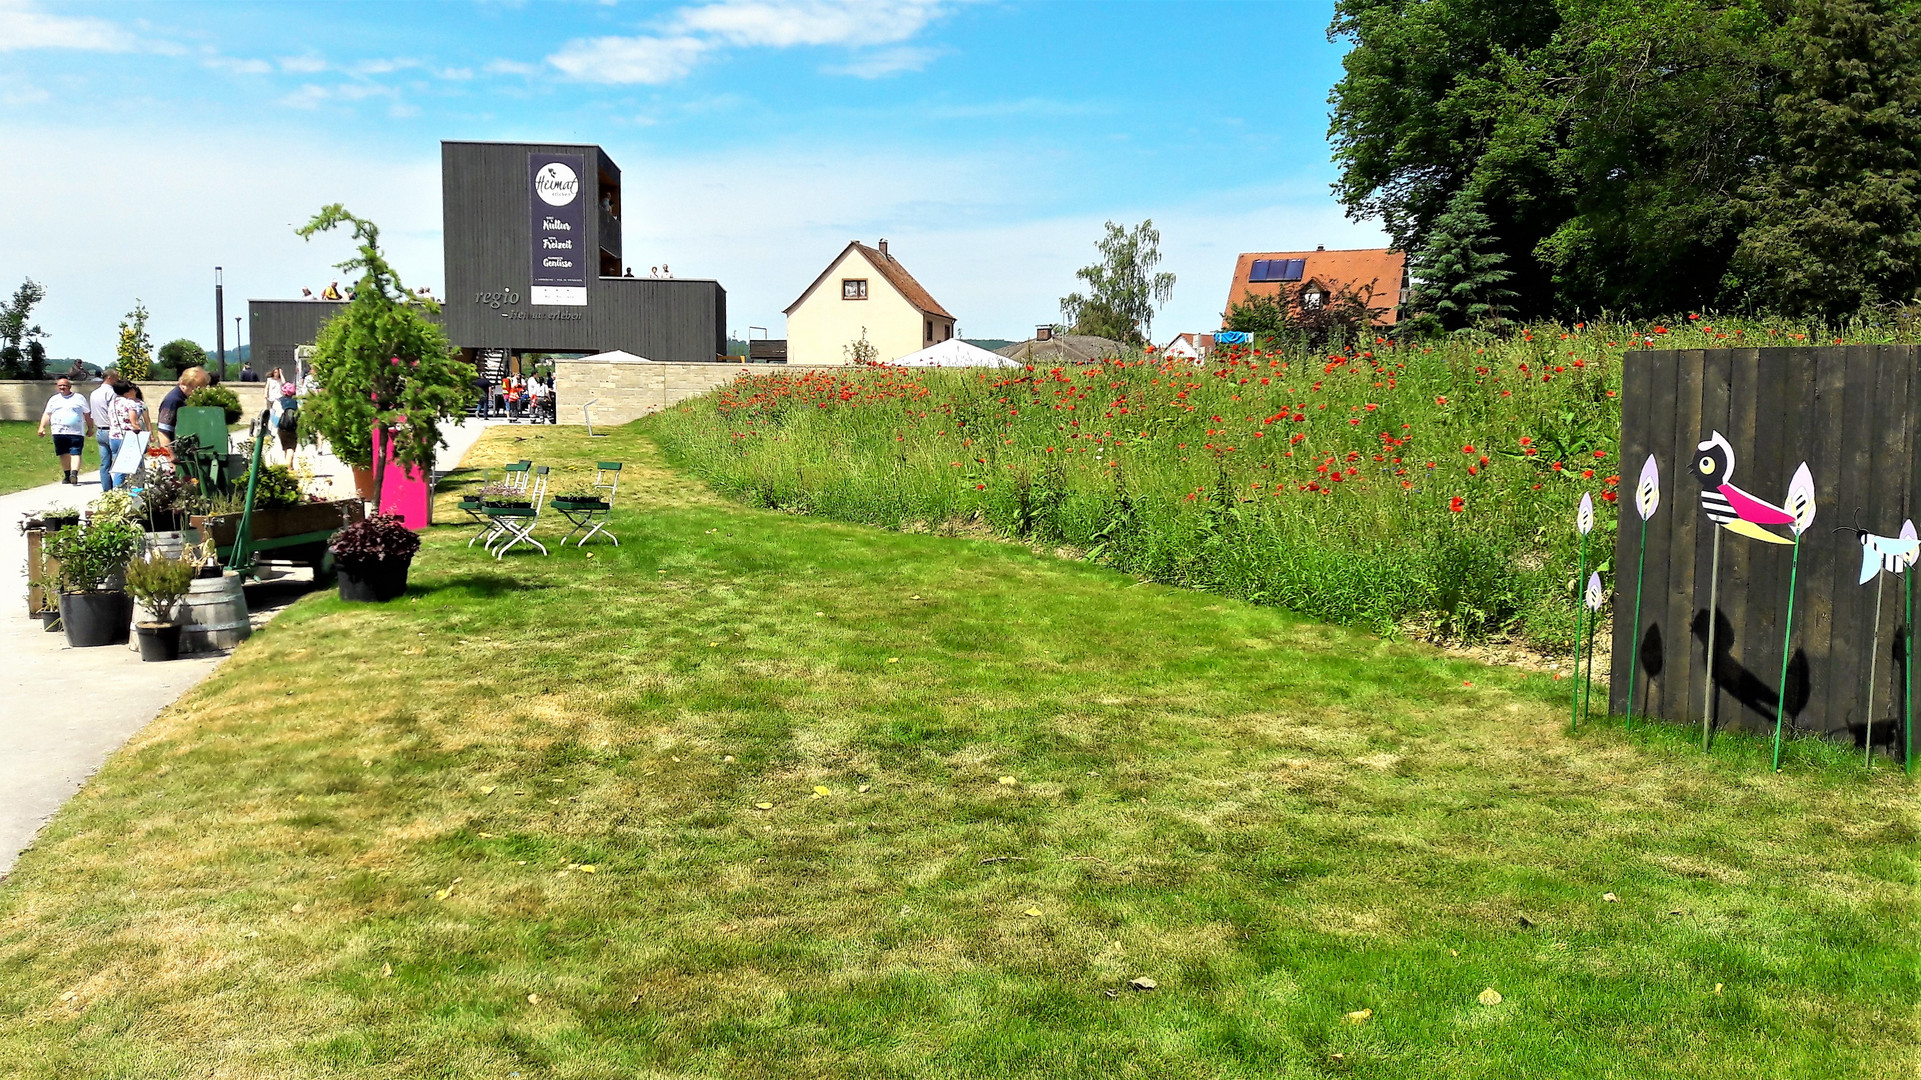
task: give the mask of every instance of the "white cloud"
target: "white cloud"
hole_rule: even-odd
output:
[[[36,49],[64,49],[105,52],[133,52],[143,47],[139,39],[114,23],[102,19],[49,14],[39,10],[27,0],[0,0],[0,52]]]
[[[926,0],[745,0],[724,0],[678,11],[672,22],[689,31],[711,35],[732,45],[783,48],[806,45],[871,46],[906,41],[917,34],[940,13],[940,5]]]
[[[299,74],[314,74],[326,71],[328,66],[324,58],[314,54],[309,54],[302,56],[280,58],[279,64],[282,71]]]
[[[348,69],[351,74],[362,76],[386,74],[418,67],[419,61],[408,59],[394,58],[396,59],[374,59],[356,62]]]
[[[711,46],[707,41],[689,36],[661,37],[610,37],[569,41],[547,60],[572,78],[598,83],[659,85],[679,79],[692,70],[701,53]]]
[[[941,54],[941,50],[914,46],[901,46],[872,51],[844,64],[825,65],[822,69],[824,73],[874,79],[910,71],[919,71]]]
[[[264,60],[216,56],[206,60],[205,65],[211,69],[224,71],[235,74],[253,75],[268,74],[274,70],[273,65]]]
[[[720,0],[678,10],[660,22],[656,33],[571,40],[546,59],[568,76],[584,81],[618,84],[665,84],[691,72],[703,56],[723,48],[878,47],[910,41],[943,12],[942,4],[928,0]],[[922,68],[937,52],[905,47],[878,51],[826,70],[869,78]]]

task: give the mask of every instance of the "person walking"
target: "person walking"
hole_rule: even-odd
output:
[[[280,449],[286,454],[286,464],[292,468],[297,444],[299,402],[294,384],[280,379],[277,371],[268,384],[269,392],[273,394],[269,410],[269,428],[277,434]]]
[[[523,393],[521,376],[511,375],[506,379],[505,390],[506,407],[509,423],[519,423]]]
[[[99,484],[103,492],[112,488],[111,469],[113,451],[111,446],[112,416],[118,397],[119,377],[115,368],[107,368],[102,375],[102,384],[89,395],[90,419],[99,460]]]
[[[111,479],[113,489],[122,486],[128,477],[139,470],[151,433],[151,427],[142,392],[137,383],[127,381],[119,384],[119,396],[114,407],[112,444],[114,456]]]
[[[154,417],[155,439],[162,447],[172,444],[178,409],[183,406],[194,391],[211,384],[211,375],[202,367],[195,366],[182,372],[175,387],[164,396]]]
[[[490,418],[492,391],[492,384],[485,372],[477,372],[472,384],[478,393],[477,416],[482,419]]]
[[[38,429],[39,436],[47,436],[51,427],[55,455],[60,459],[63,475],[62,484],[78,485],[80,464],[83,456],[85,437],[93,427],[87,399],[72,391],[72,382],[66,378],[56,380],[56,392],[45,405]]]
[[[545,421],[546,388],[542,378],[537,374],[530,382],[528,388],[529,411],[531,415],[531,422],[538,424]]]

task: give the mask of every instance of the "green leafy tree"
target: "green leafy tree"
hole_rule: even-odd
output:
[[[1517,319],[1613,311],[1648,314],[1715,304],[1742,225],[1738,192],[1776,154],[1774,100],[1783,83],[1790,34],[1782,0],[1337,0],[1329,37],[1349,43],[1343,77],[1332,90],[1330,137],[1341,173],[1334,190],[1355,219],[1379,218],[1400,250],[1419,252],[1459,191],[1474,190],[1490,220],[1489,249],[1507,257]]]
[[[204,366],[207,358],[204,348],[189,339],[180,338],[161,346],[157,354],[160,365],[168,370],[174,377],[192,367]]]
[[[1729,280],[1737,293],[1756,306],[1795,316],[1839,319],[1866,306],[1911,301],[1921,287],[1921,5],[1883,0],[1811,0],[1800,5],[1793,26],[1800,48],[1788,90],[1776,100],[1783,144],[1781,156],[1751,187],[1753,223],[1742,235]]]
[[[1471,189],[1458,193],[1444,213],[1437,218],[1427,240],[1409,270],[1416,283],[1410,305],[1416,329],[1455,330],[1504,322],[1502,312],[1511,306],[1516,293],[1507,284],[1513,274],[1502,267],[1508,257],[1494,249],[1491,222]]]
[[[349,304],[322,328],[315,343],[311,366],[317,389],[301,407],[302,422],[326,438],[337,456],[351,465],[374,470],[376,506],[385,477],[385,456],[376,462],[372,449],[375,433],[394,447],[393,460],[426,473],[432,469],[436,450],[444,444],[440,426],[469,410],[475,396],[472,368],[460,360],[441,327],[423,314],[440,310],[433,300],[408,290],[379,247],[377,225],[334,204],[325,207],[297,233],[305,239],[341,227],[351,227],[357,254],[336,266],[359,279]]]
[[[1286,332],[1289,326],[1289,315],[1284,297],[1264,294],[1250,294],[1241,302],[1230,305],[1223,329],[1248,332],[1269,337],[1277,337]]]
[[[135,381],[147,379],[150,373],[152,353],[151,340],[145,329],[148,313],[143,304],[136,298],[136,306],[119,325],[119,338],[116,353],[116,366],[123,377]]]
[[[7,303],[0,307],[0,373],[15,378],[24,376],[38,379],[44,371],[45,351],[39,340],[48,336],[42,328],[31,322],[32,311],[45,297],[45,288],[29,278],[24,280]]]
[[[1159,251],[1160,234],[1149,219],[1129,231],[1109,220],[1105,225],[1105,234],[1097,245],[1102,260],[1077,271],[1077,276],[1088,284],[1088,295],[1075,292],[1061,299],[1062,314],[1075,333],[1092,334],[1136,345],[1147,342],[1155,309],[1169,302],[1175,282],[1175,274],[1154,271],[1161,259]]]

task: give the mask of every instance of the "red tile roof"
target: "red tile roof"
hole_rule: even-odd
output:
[[[922,313],[949,320],[954,319],[901,264],[890,255],[854,240],[847,247],[859,250],[876,271],[888,280],[897,291]],[[845,255],[848,248],[843,250],[783,313],[790,314],[826,277]]]
[[[1290,283],[1248,281],[1255,260],[1302,259],[1305,263],[1301,283],[1316,282],[1333,292],[1345,287],[1368,299],[1370,309],[1376,312],[1375,321],[1382,325],[1393,325],[1399,317],[1400,293],[1405,281],[1405,253],[1392,249],[1349,249],[1282,252],[1252,252],[1239,254],[1223,314],[1252,295],[1279,296]]]

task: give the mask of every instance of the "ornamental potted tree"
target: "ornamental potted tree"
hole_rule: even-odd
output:
[[[131,561],[126,570],[127,591],[146,611],[151,621],[135,624],[142,661],[171,661],[179,658],[182,626],[173,618],[177,604],[189,593],[198,569],[196,563],[185,558],[160,555]]]
[[[329,546],[337,567],[341,600],[353,602],[387,602],[405,593],[410,563],[420,547],[420,538],[406,527],[398,515],[382,514],[349,524],[336,533]]]
[[[103,518],[64,528],[47,540],[44,549],[48,558],[59,564],[54,583],[58,592],[61,619],[71,647],[79,648],[127,643],[133,604],[124,589],[107,587],[140,549],[143,537],[139,526],[122,518]]]
[[[379,227],[334,203],[321,209],[297,234],[306,238],[344,226],[352,228],[357,255],[337,265],[342,270],[360,275],[347,307],[323,326],[315,339],[312,367],[315,387],[301,408],[307,425],[327,440],[334,454],[356,471],[372,469],[371,499],[377,512],[389,455],[398,466],[430,474],[436,450],[442,445],[441,425],[469,413],[475,397],[473,366],[461,360],[442,327],[430,317],[439,314],[438,303],[407,288],[378,246]],[[392,450],[376,459],[372,449],[377,443]]]

